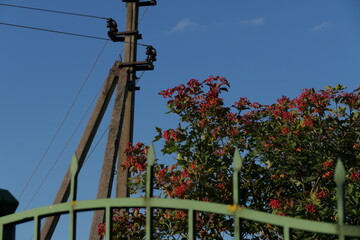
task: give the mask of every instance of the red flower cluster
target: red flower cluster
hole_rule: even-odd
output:
[[[295,107],[301,112],[306,112],[306,110],[310,108],[314,108],[313,112],[318,113],[324,113],[324,112],[330,104],[329,101],[332,97],[332,91],[330,90],[323,90],[316,92],[315,93],[315,89],[304,89],[300,96],[295,99],[294,98]]]
[[[148,146],[146,146],[142,143],[138,142],[134,147],[131,143],[128,143],[128,147],[125,151],[125,153],[127,157],[123,166],[125,168],[129,168],[130,172],[134,173],[139,172],[143,172],[146,168],[147,162],[146,164]]]
[[[308,204],[305,208],[306,211],[310,213],[315,213],[316,211],[316,206],[313,204]]]
[[[104,237],[105,233],[106,226],[105,223],[99,223],[97,227],[97,231],[99,236]]]
[[[328,178],[333,176],[334,175],[334,171],[329,171],[325,173],[322,175],[322,178]]]
[[[359,181],[360,179],[360,171],[355,171],[357,172],[352,172],[350,176],[350,180],[351,179],[354,181]]]
[[[275,199],[270,199],[269,205],[270,205],[272,209],[277,209],[281,207],[282,205],[282,204],[279,200]]]
[[[187,190],[188,188],[188,186],[184,184],[179,185],[178,187],[174,188],[173,192],[172,192],[174,196],[178,197],[182,197]]]
[[[179,136],[180,136],[179,132],[173,129],[170,129],[163,132],[163,138],[167,141],[175,140],[175,141],[179,140]]]
[[[324,198],[324,197],[328,196],[329,193],[327,189],[323,189],[323,190],[317,193],[316,192],[316,197],[320,199]]]
[[[288,135],[286,134],[290,133],[290,129],[287,127],[283,127],[281,130],[283,135]]]
[[[334,166],[334,161],[332,160],[328,160],[330,161],[323,162],[322,166],[323,164],[323,168],[324,166],[326,168]]]

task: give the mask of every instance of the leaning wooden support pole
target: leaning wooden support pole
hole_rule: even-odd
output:
[[[128,90],[127,77],[127,72],[123,69],[120,74],[114,105],[110,124],[106,148],[105,151],[100,180],[98,187],[97,199],[107,198],[111,198],[111,193],[113,182],[116,162],[117,158],[120,139],[122,132],[123,119],[125,110],[126,110],[124,106]],[[104,210],[94,211],[89,239],[92,240],[97,240],[101,239],[98,235],[97,231],[97,227],[99,223],[103,223],[105,216]]]
[[[78,166],[80,170],[86,158],[88,152],[108,105],[117,83],[118,77],[114,74],[114,70],[119,68],[118,62],[115,63],[108,76],[104,84],[101,92],[94,109],[83,134],[75,153],[78,160]],[[70,191],[70,181],[71,177],[70,172],[70,166],[65,176],[58,191],[53,204],[56,204],[66,202],[68,199]],[[59,220],[60,216],[56,216],[47,218],[41,230],[41,240],[50,240],[55,230],[57,224]]]

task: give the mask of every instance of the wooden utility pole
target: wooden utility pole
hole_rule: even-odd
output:
[[[126,100],[125,105],[126,110],[124,115],[124,119],[122,127],[123,128],[120,140],[120,145],[118,150],[119,158],[117,166],[116,197],[127,197],[128,195],[127,187],[128,171],[124,171],[121,165],[123,165],[126,159],[125,152],[126,147],[128,143],[133,141],[134,113],[135,93],[136,69],[133,67],[127,67],[127,76],[130,87]],[[138,18],[139,6],[137,2],[126,2],[126,31],[133,32],[131,31],[138,32]],[[137,35],[129,35],[125,36],[124,55],[124,62],[136,62],[137,48]]]
[[[115,62],[104,84],[101,95],[98,100],[78,147],[75,153],[79,163],[79,171],[80,171],[103,116],[117,84],[116,95],[110,124],[108,137],[98,189],[97,198],[110,198],[114,178],[115,166],[117,160],[116,197],[128,197],[127,183],[128,179],[128,170],[124,171],[122,166],[126,160],[126,156],[124,152],[129,142],[132,142],[133,137],[134,111],[136,71],[154,70],[153,61],[156,61],[156,51],[152,46],[148,46],[146,51],[147,57],[145,61],[139,62],[136,61],[137,49],[137,40],[142,37],[138,33],[138,19],[139,7],[156,5],[156,0],[146,1],[142,2],[138,0],[122,0],[126,5],[126,32],[118,32],[117,25],[113,19],[108,18],[109,38],[115,42],[124,42],[124,62]],[[60,187],[53,204],[61,203],[67,201],[69,196],[70,182],[70,172],[69,168]],[[58,222],[60,216],[48,217],[41,230],[41,240],[50,240]],[[98,224],[104,222],[104,211],[95,211],[93,217],[89,240],[98,240],[97,231]]]

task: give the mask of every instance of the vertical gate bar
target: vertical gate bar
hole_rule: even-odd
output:
[[[0,224],[0,235],[1,239],[4,238],[3,234],[4,230],[3,232],[4,225],[2,224]]]
[[[74,153],[70,166],[71,179],[70,186],[70,204],[69,221],[70,219],[69,228],[69,240],[75,240],[76,238],[76,214],[74,210],[74,207],[76,203],[77,185],[78,165],[78,161],[76,155]]]
[[[241,235],[240,226],[241,228],[240,224],[240,220],[238,214],[236,212],[238,211],[236,211],[234,217],[234,235],[236,236],[234,236],[236,240],[240,240]]]
[[[146,183],[146,193],[145,197],[146,205],[146,240],[151,240],[153,237],[153,210],[150,204],[151,198],[153,195],[153,165],[155,161],[155,153],[153,143],[151,143],[148,150],[147,159]]]
[[[33,234],[34,240],[39,240],[40,238],[39,234],[40,232],[39,222],[39,218],[38,216],[34,216],[34,232]]]
[[[341,160],[339,159],[337,162],[335,172],[335,176],[334,176],[337,187],[337,198],[338,218],[338,224],[344,224],[344,220],[345,212],[344,208],[345,204],[345,193],[344,189],[345,175],[345,171],[344,166]]]
[[[105,215],[106,219],[105,224],[106,229],[105,231],[105,235],[106,239],[111,239],[111,234],[112,236],[111,232],[112,226],[112,219],[111,210],[110,206],[107,206],[105,212],[106,210]]]
[[[146,181],[146,198],[149,199],[152,197],[153,193],[153,171],[152,167],[153,167],[155,160],[155,153],[153,143],[151,143],[148,150],[147,158],[147,162]]]
[[[152,240],[153,238],[153,209],[149,206],[147,206],[146,211],[146,240]],[[148,200],[147,203],[148,205]]]
[[[75,213],[76,214],[73,209],[70,209],[69,216],[69,240],[75,240],[76,238],[76,217]]]
[[[283,228],[284,236],[284,240],[290,240],[290,236],[291,238],[290,234],[290,230],[288,226],[284,226]]]
[[[343,164],[341,160],[339,159],[338,159],[335,170],[335,174],[334,177],[337,187],[337,207],[338,213],[337,211],[338,223],[338,239],[340,240],[344,240],[345,238],[343,227],[344,226],[345,214],[345,190],[344,186],[345,180],[345,169]]]
[[[196,222],[195,219],[195,215],[197,214],[194,214],[194,210],[193,209],[189,209],[188,212],[188,240],[194,240],[196,239],[195,222]]]
[[[239,153],[238,148],[236,148],[234,152],[233,161],[233,166],[234,170],[233,177],[233,204],[235,208],[234,215],[234,230],[235,238],[236,240],[240,240],[240,225],[239,212],[238,208],[240,197],[239,184],[239,180],[240,170],[242,166],[242,160]]]
[[[239,173],[242,166],[242,160],[239,154],[239,152],[237,148],[236,148],[234,152],[233,161],[233,166],[234,170],[233,177],[233,204],[237,206],[239,203],[240,194],[239,193]]]

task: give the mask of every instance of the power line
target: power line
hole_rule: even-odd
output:
[[[104,38],[100,37],[86,35],[74,33],[65,32],[61,31],[46,29],[34,27],[28,26],[19,25],[15,24],[0,22],[1,25],[3,25],[15,27],[24,28],[33,30],[37,30],[42,31],[56,33],[60,34],[76,36],[80,37],[96,39],[101,40],[108,40],[108,38]]]
[[[0,5],[9,7],[20,8],[31,10],[35,10],[40,11],[49,12],[53,13],[64,14],[78,16],[91,18],[104,19],[108,19],[108,18],[97,16],[85,14],[76,13],[61,11],[53,10],[38,8],[31,7],[25,6],[15,5],[0,3]]]
[[[147,6],[143,13],[138,22],[139,25],[143,19],[143,18],[147,12],[149,7],[150,6]]]
[[[38,169],[47,154],[53,143],[60,131],[69,115],[73,108],[83,89],[95,67],[99,59],[107,45],[108,41],[106,41],[106,42],[102,48],[95,61],[87,75],[84,80],[78,92],[69,108],[62,121],[58,127],[54,135],[51,140],[42,156],[24,187],[18,199],[20,200],[22,196]],[[74,131],[72,135],[69,140],[70,141],[78,127],[74,130]],[[55,161],[54,165],[55,164],[62,154],[62,152],[56,161]],[[83,118],[79,125],[80,125],[84,118],[83,116]],[[86,115],[88,111],[84,114]],[[67,143],[65,147],[66,147],[68,143]]]
[[[48,29],[39,28],[35,27],[20,25],[8,23],[0,22],[0,25],[4,25],[14,27],[23,28],[32,30],[36,30],[41,31],[55,33],[61,34],[74,36],[88,38],[100,40],[105,40],[105,41],[109,40],[109,38],[105,38],[93,36],[66,32],[54,30]],[[145,44],[137,43],[137,45],[141,46],[145,46],[146,47],[151,45]],[[123,43],[136,44],[134,43],[132,42],[122,41]]]

